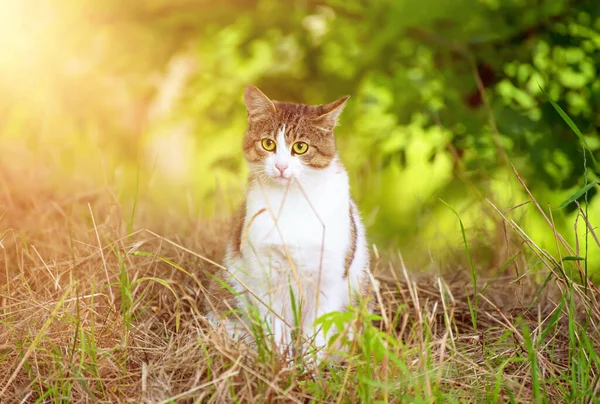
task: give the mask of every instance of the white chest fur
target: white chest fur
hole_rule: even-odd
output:
[[[344,257],[350,241],[350,230],[348,178],[344,170],[332,165],[305,185],[293,184],[289,186],[275,185],[270,186],[257,182],[252,183],[248,191],[246,213],[247,240],[242,246],[242,254],[247,262],[254,262],[254,276],[261,276],[274,272],[289,272],[291,260],[300,277],[312,279],[319,273],[342,279]]]

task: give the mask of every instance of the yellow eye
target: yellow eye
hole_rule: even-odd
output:
[[[295,154],[300,155],[306,153],[309,147],[307,143],[302,142],[298,142],[293,145],[292,149]]]
[[[263,140],[262,138],[261,144],[264,149],[268,151],[274,151],[276,147],[276,143],[272,139],[264,138]]]

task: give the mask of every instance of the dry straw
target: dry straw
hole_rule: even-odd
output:
[[[447,276],[411,276],[400,257],[386,259],[376,251],[377,276],[383,288],[377,297],[380,316],[373,324],[359,313],[349,324],[359,324],[371,338],[349,345],[351,352],[344,363],[305,368],[302,358],[288,363],[273,353],[230,340],[225,333],[209,328],[202,312],[206,282],[221,260],[229,223],[216,221],[202,223],[189,219],[154,219],[139,206],[136,221],[147,228],[128,234],[118,202],[107,192],[63,193],[43,187],[44,181],[36,171],[13,173],[4,168],[0,177],[0,402],[214,402],[358,402],[369,398],[395,402],[417,399],[428,402],[453,398],[462,401],[563,401],[570,392],[593,402],[598,389],[598,289],[586,279],[577,281],[582,263],[554,257],[536,245],[509,215],[493,205],[515,253],[498,271],[483,271],[474,285],[467,270],[457,270]],[[544,216],[564,256],[579,256],[556,231],[553,220],[529,194],[538,211]],[[518,259],[521,273],[513,272]],[[472,316],[476,304],[476,330]],[[546,267],[525,266],[534,262]]]

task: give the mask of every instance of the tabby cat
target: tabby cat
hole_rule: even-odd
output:
[[[303,336],[320,348],[326,345],[328,336],[314,326],[315,319],[328,312],[340,311],[355,303],[359,295],[369,293],[374,285],[369,268],[369,256],[364,227],[356,205],[350,195],[348,175],[337,154],[334,130],[348,97],[344,97],[328,104],[316,106],[272,101],[257,88],[250,86],[245,89],[244,98],[248,113],[248,128],[243,141],[243,150],[250,170],[245,200],[235,222],[228,245],[224,265],[227,269],[216,274],[216,278],[224,280],[231,288],[224,287],[221,281],[213,280],[209,288],[208,317],[213,324],[224,323],[230,334],[243,334],[247,329],[248,318],[241,316],[246,326],[237,321],[241,317],[230,314],[231,310],[255,307],[282,352],[289,346],[296,325],[300,326]]]

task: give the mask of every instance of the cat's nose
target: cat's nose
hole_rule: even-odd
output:
[[[281,175],[282,176],[284,175],[284,171],[288,168],[288,165],[284,163],[276,163],[275,166],[277,168]]]

